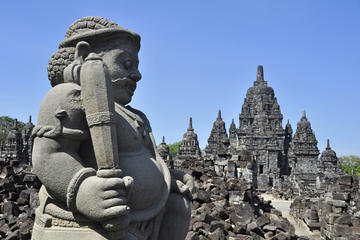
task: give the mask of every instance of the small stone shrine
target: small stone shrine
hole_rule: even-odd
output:
[[[31,115],[29,121],[25,126],[21,132],[18,127],[18,123],[15,118],[14,124],[11,130],[9,131],[5,141],[0,147],[0,159],[3,161],[7,160],[16,161],[19,163],[31,164],[31,155],[33,143],[33,139],[31,136],[31,132],[34,126],[31,121]]]
[[[216,120],[213,124],[213,127],[211,131],[210,136],[208,139],[208,144],[205,149],[206,155],[218,155],[219,157],[227,154],[227,149],[230,143],[229,144],[229,139],[226,130],[225,123],[222,118],[221,115],[221,110],[219,110],[218,115]]]
[[[160,155],[167,165],[169,169],[170,168],[172,169],[174,168],[174,164],[171,154],[170,156],[170,151],[168,146],[165,142],[165,138],[163,135],[162,141],[157,148]]]
[[[183,136],[183,138],[181,144],[180,144],[178,153],[177,153],[175,161],[174,160],[175,167],[179,167],[183,165],[184,161],[185,162],[191,161],[189,162],[195,161],[200,163],[202,161],[201,156],[201,152],[199,146],[198,138],[196,132],[195,134],[194,129],[192,123],[192,117],[190,117],[189,122],[189,126],[186,133]]]
[[[325,150],[321,153],[321,156],[318,162],[318,172],[330,176],[334,174],[340,174],[342,173],[341,168],[341,164],[336,155],[335,151],[331,149],[330,145],[330,141],[328,138],[327,142],[327,146]]]
[[[235,148],[238,146],[237,129],[235,123],[233,118],[229,129],[229,139],[230,147],[234,149]]]
[[[284,146],[284,156],[286,156],[284,160],[284,164],[286,167],[282,169],[284,174],[288,175],[290,170],[288,166],[289,166],[288,159],[288,153],[292,139],[293,132],[292,127],[289,120],[288,121],[285,128]]]
[[[301,118],[297,125],[297,129],[295,134],[291,141],[288,155],[291,175],[295,182],[296,181],[300,192],[307,190],[313,190],[316,188],[317,166],[319,151],[317,145],[317,141],[311,127],[311,125],[306,116],[305,109]]]
[[[23,152],[23,157],[29,161],[27,162],[31,162],[32,154],[33,143],[33,139],[31,136],[32,131],[34,127],[33,122],[32,124],[31,116],[29,116],[29,120],[26,124],[22,131]]]

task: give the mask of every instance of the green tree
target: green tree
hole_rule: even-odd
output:
[[[171,144],[168,144],[169,149],[170,153],[170,155],[174,158],[179,150],[179,146],[181,145],[181,141],[176,142]]]
[[[341,164],[343,170],[345,174],[354,175],[360,177],[360,157],[355,155],[350,155],[348,156],[343,156],[339,157],[339,160]]]
[[[0,119],[0,144],[4,142],[6,138],[8,133],[12,128],[14,125],[15,119],[8,116],[1,116]],[[18,122],[18,128],[21,132],[22,128],[26,125],[23,122],[19,121]]]

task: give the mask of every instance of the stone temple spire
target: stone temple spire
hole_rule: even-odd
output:
[[[6,155],[10,157],[19,161],[19,162],[23,160],[22,149],[23,151],[23,144],[22,137],[21,133],[18,128],[18,124],[17,119],[15,119],[13,125],[12,129],[9,132],[6,138],[5,143],[5,149]]]
[[[179,145],[179,150],[177,156],[178,159],[182,159],[183,160],[191,158],[199,158],[201,154],[201,153],[198,140],[197,135],[194,131],[192,124],[192,117],[190,117],[189,122],[189,126],[186,133],[183,136],[183,137],[180,147]]]
[[[335,151],[331,149],[329,139],[327,139],[327,146],[326,148],[321,154],[318,165],[319,171],[320,172],[324,173],[326,175],[333,177],[337,174],[342,174],[341,165],[336,155]]]
[[[159,154],[165,162],[166,163],[168,167],[173,168],[173,162],[170,154],[170,150],[166,143],[165,142],[165,138],[163,135],[162,141],[157,148],[159,153]]]
[[[237,146],[237,129],[233,118],[229,129],[229,137],[230,145],[235,146]]]
[[[305,110],[304,110],[301,118],[297,125],[297,129],[295,134],[292,140],[292,147],[295,152],[298,152],[299,155],[309,155],[316,156],[316,158],[319,154],[319,151],[317,147],[317,141],[315,135],[312,130],[311,125],[306,116],[306,114]]]
[[[285,129],[285,133],[291,135],[292,135],[293,132],[292,127],[289,120],[288,119]]]
[[[236,130],[236,126],[234,120],[234,119],[233,117],[230,127],[230,129],[232,129]]]
[[[257,71],[257,78],[253,86],[248,89],[241,113],[239,116],[239,129],[238,133],[239,139],[239,144],[246,144],[250,146],[246,146],[252,148],[257,145],[279,146],[279,144],[275,144],[273,143],[275,139],[271,140],[272,144],[263,144],[264,140],[259,140],[259,144],[253,142],[258,140],[259,133],[263,138],[269,139],[273,137],[277,138],[277,141],[284,141],[281,139],[284,134],[284,130],[282,127],[282,121],[283,117],[281,113],[279,104],[275,96],[274,91],[264,80],[263,66],[259,64]],[[280,148],[275,151],[282,151]]]
[[[285,130],[284,146],[284,150],[285,156],[287,156],[289,148],[290,148],[290,143],[292,139],[292,136],[293,132],[292,127],[289,120],[288,121],[286,125]]]
[[[282,126],[283,115],[281,113],[279,104],[275,96],[273,88],[268,85],[264,78],[264,70],[262,65],[259,65],[257,69],[257,75],[252,87],[247,90],[246,97],[239,116],[238,141],[239,149],[246,149],[252,156],[258,156],[256,162],[256,168],[258,169],[257,182],[258,189],[265,191],[272,187],[273,181],[280,178],[280,166],[284,166],[283,159],[283,147],[285,131]]]
[[[315,184],[316,180],[316,168],[318,160],[319,152],[317,145],[317,141],[314,133],[312,130],[311,125],[306,116],[305,110],[303,112],[302,117],[298,123],[296,131],[291,141],[288,157],[289,157],[289,164],[292,169],[292,173],[299,175],[300,180],[306,182],[304,186],[307,185],[311,185]]]
[[[18,123],[17,119],[15,119],[13,125],[12,129],[18,130]]]
[[[259,65],[257,71],[257,80],[255,81],[260,82],[264,82],[264,78],[263,67],[262,65]]]
[[[188,132],[189,131],[193,131],[194,130],[192,124],[192,117],[190,117],[189,122]]]
[[[319,165],[318,157],[320,153],[317,145],[317,141],[314,133],[312,130],[311,125],[306,116],[305,110],[303,111],[302,116],[300,120],[297,124],[297,128],[295,133],[291,141],[290,146],[288,153],[288,161],[292,176],[299,185],[299,193],[304,192],[309,190],[307,189],[315,189],[317,185],[317,176]]]
[[[229,139],[226,131],[225,122],[222,120],[221,115],[221,109],[220,111],[219,109],[218,114],[216,121],[213,123],[213,127],[211,131],[210,135],[208,139],[208,144],[205,149],[206,154],[209,155],[214,155],[219,154],[221,155],[226,154],[227,148],[229,145]]]
[[[326,150],[330,150],[331,149],[330,145],[330,141],[331,140],[327,139],[327,145]]]
[[[28,121],[22,130],[22,134],[23,144],[24,145],[23,149],[23,153],[24,159],[29,159],[27,160],[31,161],[32,155],[33,141],[33,137],[31,137],[31,133],[34,127],[33,123],[32,122],[32,118],[30,114],[29,119],[29,121]]]

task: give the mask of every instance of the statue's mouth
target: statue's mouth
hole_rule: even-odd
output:
[[[136,82],[135,82],[131,80],[129,78],[127,82],[126,80],[125,87],[126,88],[131,91],[133,92],[135,91],[137,86]]]
[[[131,96],[133,95],[135,90],[136,90],[137,84],[136,82],[127,77],[125,77],[123,78],[117,79],[112,81],[114,86],[118,86],[122,88]]]

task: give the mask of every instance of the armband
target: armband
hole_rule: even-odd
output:
[[[84,180],[85,179],[91,176],[95,176],[97,174],[96,173],[95,169],[91,168],[83,168],[76,173],[71,180],[67,189],[66,203],[69,210],[74,211],[76,210],[76,195],[80,186],[80,185]]]

